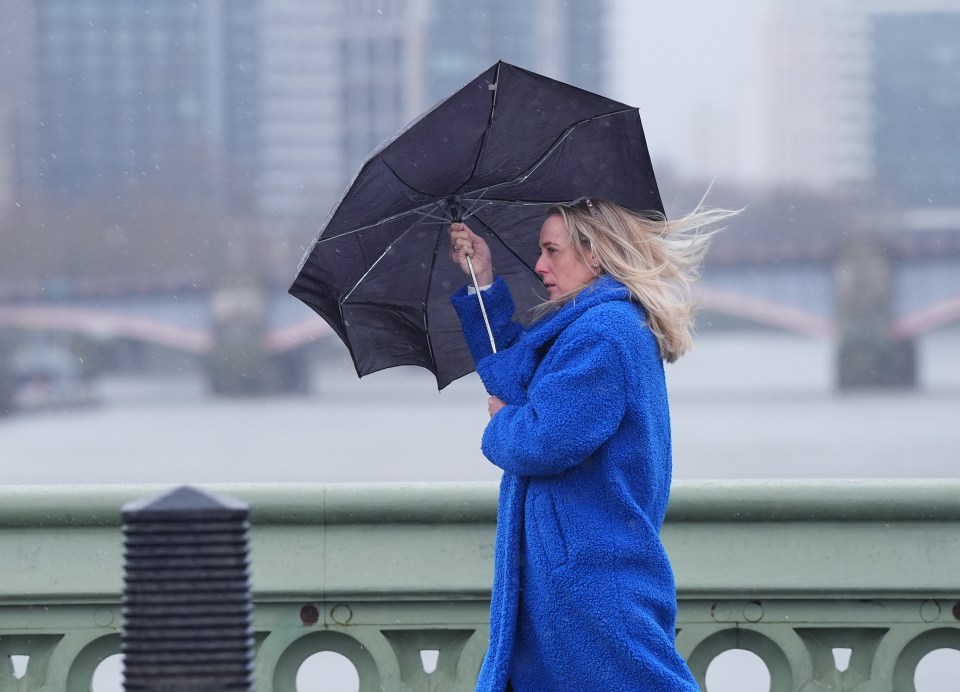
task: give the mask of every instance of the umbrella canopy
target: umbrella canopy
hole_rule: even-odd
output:
[[[447,256],[449,223],[461,218],[489,244],[496,273],[509,282],[520,315],[547,296],[533,270],[538,256],[539,230],[549,206],[589,196],[609,199],[638,212],[663,209],[637,109],[500,61],[397,134],[366,161],[306,255],[290,291],[324,318],[347,346],[360,376],[398,365],[418,365],[433,371],[440,389],[475,368],[448,297],[466,282],[463,273]]]

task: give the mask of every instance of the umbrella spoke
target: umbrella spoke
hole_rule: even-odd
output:
[[[338,302],[342,306],[351,296],[383,259],[391,252],[395,245],[399,243],[416,228],[427,214],[423,214],[412,223],[392,241],[388,245],[370,265],[364,273]]]
[[[567,127],[551,146],[525,171],[510,180],[502,181],[474,190],[470,194],[480,191],[482,195],[489,191],[522,183],[540,168],[559,149],[566,139],[581,126],[600,119],[619,115],[633,111],[635,109],[624,109],[583,119]]]
[[[493,123],[496,109],[501,66],[499,62],[496,66],[495,74],[493,83],[489,86],[493,92],[490,114],[488,118],[487,125],[481,137],[481,139],[470,175],[459,188],[461,190],[476,176],[477,170],[481,160],[485,152],[487,142],[491,127]]]
[[[472,200],[472,203],[464,213],[463,218],[464,220],[474,215],[476,211],[474,211],[483,199],[486,194],[491,188],[488,187],[482,190],[480,195],[474,200]]]
[[[502,205],[512,207],[521,207],[525,206],[536,207],[547,207],[568,204],[572,201],[568,198],[544,201],[540,200],[525,200],[513,198],[502,199],[498,198],[485,199],[484,209],[496,205]],[[479,209],[474,215],[480,211]]]
[[[492,205],[494,201],[486,201],[482,206],[478,205],[472,205],[470,211],[464,213],[461,220],[465,221],[470,218],[475,216],[480,211]]]
[[[396,179],[400,184],[405,193],[412,203],[417,199],[406,190],[412,191],[422,198],[428,198],[432,196],[423,191],[416,188],[404,181],[391,165],[381,156],[376,157],[380,162]]]
[[[424,211],[432,206],[434,202],[430,202],[419,207],[390,216],[382,218],[374,223],[344,231],[335,235],[321,235],[316,242],[318,244],[334,240],[339,239],[381,226],[414,214],[420,213],[420,217],[414,222],[414,225],[424,218],[429,218],[442,220],[446,220],[446,216],[442,219],[429,213],[429,211]]]
[[[444,223],[450,223],[450,218],[446,215],[427,214],[425,213],[422,218],[426,218]]]
[[[494,238],[518,261],[533,274],[535,269],[517,253],[506,240],[503,239],[493,228],[478,217],[474,217],[487,232]]]
[[[440,247],[443,240],[443,233],[438,233],[435,240],[434,248],[430,262],[430,267],[425,295],[425,300],[423,303],[423,320],[425,336],[430,358],[436,368],[437,362],[434,350],[432,337],[429,328],[429,311],[426,307],[429,305],[434,276],[434,271],[438,257],[440,253]]]

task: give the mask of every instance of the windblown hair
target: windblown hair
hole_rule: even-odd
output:
[[[705,209],[699,205],[694,211],[678,219],[668,220],[660,213],[639,214],[604,199],[587,198],[573,204],[556,206],[548,210],[548,215],[559,215],[562,219],[569,239],[580,259],[586,263],[586,253],[591,251],[599,264],[598,274],[607,273],[627,287],[633,299],[645,308],[648,325],[658,342],[661,358],[667,362],[674,362],[692,347],[693,320],[696,307],[691,286],[698,280],[711,237],[720,230],[716,224],[739,212],[722,209]],[[567,302],[583,289],[576,289],[549,301],[549,305]]]

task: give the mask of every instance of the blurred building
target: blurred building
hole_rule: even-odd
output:
[[[256,66],[251,43],[239,40],[244,14],[249,13],[251,0],[223,2],[173,3],[160,0],[120,3],[104,0],[40,0],[22,4],[14,30],[20,34],[19,50],[14,60],[31,78],[21,81],[14,114],[15,148],[12,164],[19,196],[48,191],[63,195],[81,195],[126,184],[136,185],[163,175],[193,189],[223,173],[226,160],[250,160],[254,147],[249,119],[233,117],[236,111],[253,113],[249,90],[231,88],[244,83],[233,74]]]
[[[538,0],[528,3],[493,0],[484,2],[460,0],[362,0],[340,5],[336,31],[338,47],[337,72],[339,76],[339,120],[342,130],[341,149],[344,179],[348,181],[368,155],[412,119],[458,89],[499,59],[593,90],[603,90],[606,73],[604,44],[601,36],[608,0]]]
[[[440,0],[200,0],[196,2],[87,0],[0,0],[7,19],[0,30],[5,64],[0,80],[0,142],[5,142],[0,187],[6,182],[20,198],[46,193],[77,196],[157,180],[187,195],[220,200],[234,211],[256,213],[270,225],[282,226],[286,218],[313,218],[329,209],[366,157],[407,122],[500,58],[592,90],[603,90],[606,72],[601,33],[608,0],[538,0],[531,2]]]
[[[594,91],[606,90],[607,71],[606,39],[604,28],[608,12],[609,0],[534,0],[530,2],[511,0],[489,0],[483,3],[472,0],[433,0],[429,18],[427,72],[429,101],[433,104],[470,80],[498,59]]]
[[[334,62],[339,78],[334,99],[337,121],[342,131],[339,172],[344,187],[371,153],[426,108],[426,38],[429,16],[436,4],[430,0],[362,0],[340,5],[337,26],[337,51]]]
[[[33,53],[33,33],[25,30],[31,19],[31,7],[20,0],[0,0],[0,12],[5,19],[0,24],[0,207],[17,200],[15,160],[22,158],[25,153],[35,158],[35,153],[21,151],[30,145],[24,136],[23,129],[33,116],[31,106],[35,101],[35,61],[28,59]]]
[[[765,165],[767,182],[829,189],[863,185],[873,186],[887,199],[914,210],[909,217],[919,226],[960,228],[960,193],[960,5],[956,0],[778,0],[765,36],[767,43]]]
[[[910,13],[872,13],[869,24],[869,45],[872,57],[871,100],[873,118],[871,139],[875,177],[882,188],[910,207],[960,207],[960,3],[952,2],[950,11],[933,7],[934,3],[912,2]],[[924,11],[923,4],[931,5]]]
[[[340,119],[336,107],[339,82],[336,35],[337,11],[332,3],[306,0],[256,0],[259,10],[258,41],[260,56],[258,67],[259,83],[257,105],[260,130],[258,134],[257,201],[260,214],[272,223],[279,223],[282,218],[309,215],[311,210],[325,206],[341,184],[339,148],[342,136]]]

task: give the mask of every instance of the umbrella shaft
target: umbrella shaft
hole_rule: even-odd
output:
[[[481,311],[490,341],[491,347],[493,353],[497,352],[495,341],[483,301],[480,288],[476,277],[470,256],[466,254],[466,259],[472,280],[475,288]]]

